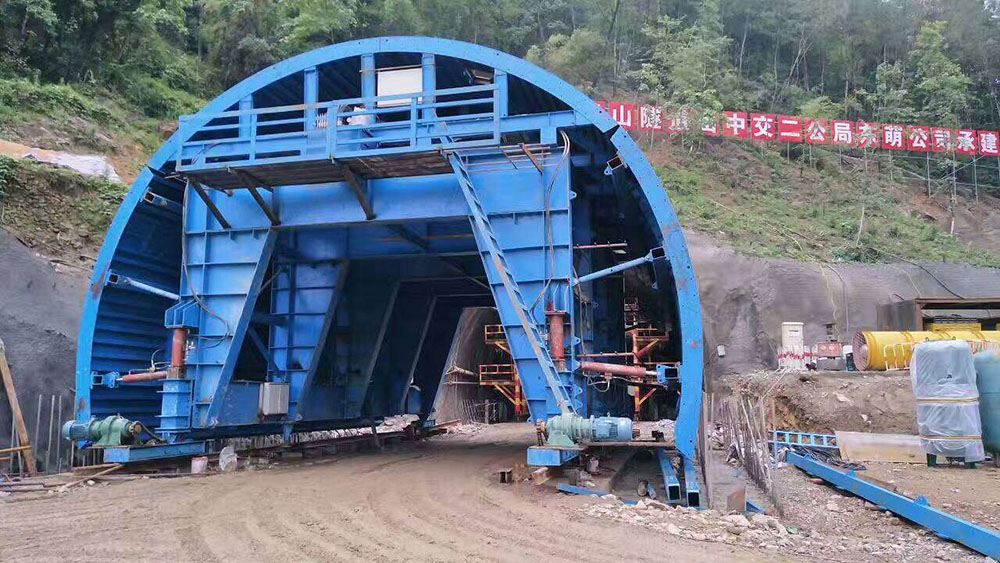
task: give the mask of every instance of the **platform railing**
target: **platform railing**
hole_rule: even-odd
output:
[[[446,150],[499,145],[500,138],[499,90],[495,84],[489,84],[404,94],[335,100],[311,104],[303,104],[184,116],[180,119],[178,135],[181,140],[176,157],[176,169],[181,172],[287,163]]]

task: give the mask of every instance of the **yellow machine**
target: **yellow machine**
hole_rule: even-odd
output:
[[[854,363],[859,371],[880,371],[908,368],[915,344],[935,340],[963,340],[969,342],[974,352],[984,349],[994,347],[1000,348],[1000,331],[960,330],[949,330],[921,331],[860,331],[855,334],[853,342],[853,351]]]

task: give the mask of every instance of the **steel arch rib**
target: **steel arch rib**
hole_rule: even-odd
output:
[[[397,36],[366,39],[341,43],[320,48],[286,59],[247,78],[215,98],[193,117],[187,130],[195,130],[208,121],[208,114],[222,112],[242,99],[281,79],[311,67],[337,60],[372,53],[427,53],[475,62],[518,77],[556,97],[604,133],[612,133],[611,140],[640,185],[656,224],[675,276],[683,346],[681,376],[683,387],[697,392],[682,394],[681,411],[696,423],[700,400],[703,364],[701,309],[693,269],[677,216],[655,172],[638,147],[608,114],[583,93],[556,76],[524,60],[490,48],[454,40],[411,36]],[[77,384],[86,386],[89,376],[92,345],[104,277],[128,223],[153,177],[148,168],[161,169],[183,140],[176,132],[151,158],[147,166],[132,185],[109,228],[96,262],[82,317],[77,356]],[[678,425],[677,446],[686,456],[693,454],[695,429]]]

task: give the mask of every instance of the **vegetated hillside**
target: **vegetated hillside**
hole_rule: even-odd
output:
[[[167,120],[151,117],[138,107],[119,94],[98,86],[86,84],[63,85],[38,83],[22,79],[0,79],[0,139],[40,148],[86,154],[102,154],[108,156],[120,176],[130,183],[134,179],[148,158],[176,127],[176,115],[197,111],[205,102],[177,90],[172,95],[177,98],[172,106],[175,118]]]
[[[65,264],[90,270],[111,220],[127,190],[126,186],[101,179],[85,177],[75,172],[30,161],[20,161],[0,156],[0,226],[10,232],[25,245],[48,257],[58,259]]]
[[[955,205],[955,236],[949,234],[952,218],[947,194],[928,198],[921,186],[888,179],[871,159],[866,172],[862,163],[845,161],[835,152],[814,148],[810,158],[794,146],[777,150],[758,144],[706,139],[683,143],[677,139],[655,142],[647,153],[657,170],[685,228],[702,231],[744,253],[763,257],[789,257],[804,260],[835,261],[890,262],[900,259],[966,263],[1000,268],[1000,242],[995,235],[1000,229],[1000,206],[995,198],[982,194],[979,202],[960,196]]]
[[[879,262],[903,259],[957,262],[1000,267],[1000,206],[994,198],[983,195],[978,203],[960,196],[954,212],[954,236],[948,234],[953,219],[947,194],[928,199],[920,186],[890,181],[872,159],[866,172],[861,164],[817,147],[807,156],[796,146],[777,148],[764,145],[699,138],[641,140],[686,228],[699,230],[749,255],[817,260]],[[56,85],[0,77],[0,138],[48,149],[108,155],[124,179],[130,182],[176,125],[176,119],[155,119],[123,95],[92,84]],[[94,256],[126,187],[41,165],[0,159],[0,223],[25,243],[45,255],[88,266],[88,256]],[[167,97],[175,114],[197,111],[203,102],[181,91]]]

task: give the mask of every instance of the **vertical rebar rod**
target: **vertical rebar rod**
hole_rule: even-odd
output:
[[[931,197],[932,193],[931,192],[931,184],[929,164],[929,153],[925,153],[925,169],[927,193],[928,197]]]
[[[18,447],[15,443],[15,425],[12,413],[11,427],[10,446],[12,449]],[[8,474],[13,474],[14,462],[16,456],[13,451],[9,457],[8,470]]]
[[[51,395],[50,408],[50,414],[49,427],[47,437],[46,462],[45,469],[47,473],[51,473],[52,438],[54,421],[55,407],[55,402],[56,398],[54,394]]]
[[[39,435],[41,421],[42,399],[42,394],[39,394],[37,403],[35,427],[34,430],[34,439],[32,445],[36,460],[41,458]]]
[[[17,462],[17,471],[18,475],[23,475],[24,471],[24,465],[23,452],[19,450],[16,452]],[[19,447],[22,445],[19,433],[15,433],[15,447]]]
[[[57,434],[56,439],[56,465],[57,473],[61,472],[62,467],[61,448],[61,440],[59,434],[62,425],[63,397],[61,393],[58,397],[57,421],[56,430]]]

